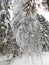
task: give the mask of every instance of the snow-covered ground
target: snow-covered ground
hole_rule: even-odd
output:
[[[25,55],[21,58],[20,59],[18,58],[17,60],[17,58],[13,61],[14,62],[9,65],[49,65],[49,53],[45,53],[43,54],[40,56],[41,55],[37,56],[36,55],[32,56],[29,56]]]
[[[12,54],[10,55],[0,55],[0,65],[9,65],[9,64],[12,59]]]
[[[0,65],[49,65],[49,53],[47,52],[37,56],[37,55],[34,55],[34,56],[23,55],[21,58],[18,58],[18,57],[14,58],[14,59],[12,59],[12,61],[10,61],[10,58],[8,62],[6,56],[2,56],[0,57]],[[6,58],[6,59],[5,58]],[[10,61],[10,62],[9,62]]]

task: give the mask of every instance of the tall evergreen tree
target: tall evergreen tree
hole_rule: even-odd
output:
[[[42,50],[45,51],[49,51],[49,22],[45,20],[46,19],[42,16],[38,16],[40,15],[37,16],[40,23],[42,27],[41,32],[41,40]]]
[[[13,53],[13,55],[18,55],[20,51],[19,46],[17,44],[16,39],[13,34],[13,32],[11,28],[10,22],[10,18],[9,7],[10,9],[9,2],[11,0],[4,0],[0,1],[0,53],[4,54],[2,53],[6,54],[9,53],[9,54]],[[5,2],[4,3],[4,1],[5,1]]]
[[[5,46],[6,40],[5,42],[6,38],[6,33],[7,31],[6,32],[7,28],[7,24],[6,26],[5,20],[6,14],[4,10],[3,12],[2,3],[0,0],[0,52],[3,52]]]

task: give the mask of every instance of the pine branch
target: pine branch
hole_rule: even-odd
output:
[[[49,30],[47,22],[49,21],[46,21],[44,17],[42,16],[38,16],[38,19],[41,25],[42,25],[41,36],[41,43],[43,47],[43,50],[48,51],[49,51]]]

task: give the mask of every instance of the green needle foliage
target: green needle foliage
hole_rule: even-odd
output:
[[[33,3],[32,6],[30,2],[33,0],[30,0],[23,5],[23,9],[26,13],[26,15],[29,15],[31,10],[32,13],[34,13],[35,8],[34,4],[36,3]]]

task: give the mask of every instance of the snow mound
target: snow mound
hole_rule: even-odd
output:
[[[9,65],[49,65],[49,53],[44,53],[44,54],[37,56],[38,55],[30,56],[25,55],[21,58],[17,58]]]

